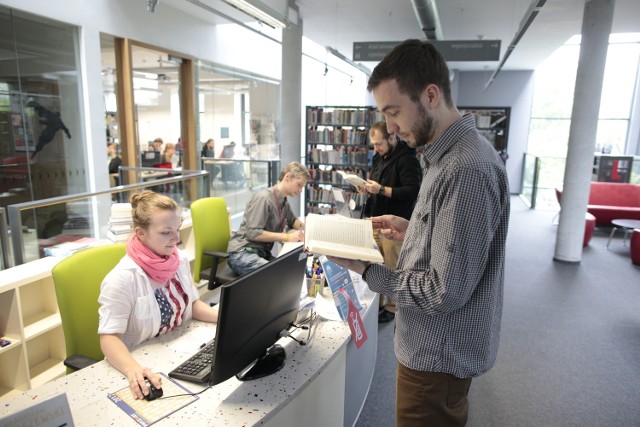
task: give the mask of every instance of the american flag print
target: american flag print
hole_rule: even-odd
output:
[[[163,335],[173,328],[181,325],[184,317],[186,307],[189,302],[189,297],[184,291],[180,282],[174,277],[169,281],[168,286],[160,289],[156,289],[154,293],[158,304],[161,316],[160,329],[157,335]]]

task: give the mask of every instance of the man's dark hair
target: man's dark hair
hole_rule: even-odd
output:
[[[375,67],[369,80],[367,89],[369,93],[385,80],[395,79],[401,93],[407,95],[413,102],[418,102],[422,91],[430,84],[434,84],[439,87],[448,106],[453,107],[448,67],[443,57],[432,43],[415,39],[408,39],[398,45],[384,57],[382,61]]]

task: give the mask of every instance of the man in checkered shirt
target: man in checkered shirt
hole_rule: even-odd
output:
[[[452,101],[448,68],[442,56],[431,43],[409,39],[394,48],[374,70],[368,84],[380,111],[384,113],[389,131],[396,133],[412,147],[423,147],[425,164],[423,179],[415,208],[410,220],[388,215],[370,218],[386,237],[404,241],[396,270],[383,265],[335,258],[338,263],[362,275],[373,291],[388,295],[397,302],[395,352],[398,360],[396,410],[397,426],[464,426],[468,415],[467,395],[472,378],[487,372],[496,361],[503,300],[505,246],[510,208],[508,182],[503,162],[496,151],[478,132],[473,115],[461,116]]]

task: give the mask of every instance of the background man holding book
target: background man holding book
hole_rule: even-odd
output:
[[[410,220],[391,215],[370,218],[385,237],[404,241],[396,270],[380,264],[336,258],[332,260],[362,275],[371,289],[391,296],[396,302],[395,352],[398,359],[396,393],[397,426],[432,425],[465,426],[468,416],[467,396],[472,378],[487,372],[496,361],[503,299],[505,248],[510,206],[507,175],[502,161],[495,150],[478,132],[473,115],[461,116],[452,100],[448,68],[444,59],[434,46],[426,41],[407,40],[394,48],[375,68],[368,83],[380,111],[384,113],[389,131],[396,133],[412,147],[424,146],[424,157],[427,165],[414,211]]]
[[[364,186],[359,188],[359,192],[369,194],[364,213],[366,217],[378,216],[386,214],[391,214],[399,216],[408,220],[412,214],[418,194],[422,177],[422,171],[414,149],[407,146],[405,142],[398,139],[389,133],[385,121],[380,121],[373,124],[369,131],[369,138],[376,154],[373,158],[370,178]],[[374,232],[374,238],[383,256],[385,265],[395,269],[403,242],[389,239],[379,234],[377,228]],[[394,319],[396,309],[395,302],[387,296],[380,294],[379,322],[387,322]]]
[[[299,196],[310,177],[308,170],[301,164],[293,162],[285,166],[281,173],[277,184],[267,189],[254,193],[245,208],[242,222],[239,228],[233,235],[228,245],[229,256],[227,262],[231,269],[239,276],[246,274],[265,264],[274,258],[271,252],[275,242],[299,242],[304,241],[304,223],[295,216],[288,202],[287,197]]]

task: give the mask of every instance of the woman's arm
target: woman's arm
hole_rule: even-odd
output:
[[[200,300],[196,300],[192,306],[192,315],[193,319],[199,320],[212,323],[217,323],[218,317],[218,307],[211,307],[207,304]]]
[[[101,350],[110,364],[124,374],[128,381],[133,394],[136,399],[142,399],[150,392],[145,383],[144,377],[147,377],[156,388],[162,388],[161,378],[148,368],[145,368],[138,364],[118,335],[112,334],[100,334],[100,341]]]

